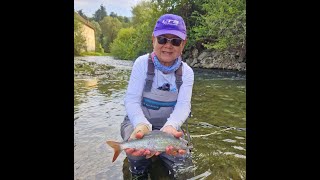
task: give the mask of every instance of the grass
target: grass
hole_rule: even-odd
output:
[[[81,55],[79,56],[111,56],[111,54],[109,53],[93,52],[83,52],[79,54]]]

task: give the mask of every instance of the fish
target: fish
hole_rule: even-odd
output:
[[[181,149],[186,150],[191,148],[193,147],[188,146],[188,141],[182,138],[177,138],[170,134],[162,131],[156,130],[154,130],[144,135],[142,139],[135,139],[128,141],[119,142],[113,141],[107,141],[106,143],[111,147],[114,149],[114,155],[112,161],[113,162],[116,160],[122,150],[129,148],[140,149],[147,149],[151,151],[150,155],[146,155],[147,159],[152,157],[156,152],[165,152],[167,146],[172,146],[176,149]]]

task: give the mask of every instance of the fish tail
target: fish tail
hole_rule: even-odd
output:
[[[114,155],[112,161],[113,162],[116,160],[119,155],[121,151],[120,144],[118,142],[112,141],[107,141],[106,143],[111,147],[114,149]]]

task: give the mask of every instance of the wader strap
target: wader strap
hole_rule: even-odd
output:
[[[182,84],[183,83],[182,78],[182,62],[180,66],[175,72],[176,81],[176,85],[179,93],[180,87]]]
[[[151,52],[148,57],[148,68],[147,73],[146,84],[144,88],[145,93],[146,92],[150,92],[152,87],[153,79],[155,75],[154,70],[154,65],[151,56]],[[178,93],[183,82],[182,79],[182,62],[180,66],[175,72],[176,81],[176,85],[178,90]]]
[[[154,65],[151,58],[151,54],[150,52],[148,59],[148,67],[147,74],[146,83],[144,89],[145,92],[150,92],[151,90],[152,85],[154,76],[155,75],[154,70]]]

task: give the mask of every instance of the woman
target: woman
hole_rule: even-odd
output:
[[[121,135],[124,140],[128,140],[136,138],[143,138],[143,135],[153,130],[159,130],[173,135],[178,138],[184,135],[180,128],[188,117],[191,110],[191,103],[192,89],[194,81],[194,75],[193,71],[187,64],[182,61],[181,55],[187,41],[187,36],[185,23],[181,16],[170,14],[163,14],[157,21],[152,36],[153,48],[153,52],[138,57],[134,63],[128,86],[125,99],[125,107],[127,112],[127,116],[121,126]],[[148,170],[152,159],[146,159],[144,155],[149,155],[150,151],[146,149],[141,150],[133,149],[125,149],[130,165],[130,170],[133,176],[138,175],[143,175],[147,177]],[[171,173],[173,173],[177,170],[172,167],[179,167],[189,154],[184,150],[177,150],[170,146],[166,148],[166,153],[156,153]],[[178,155],[173,154],[178,151]]]

